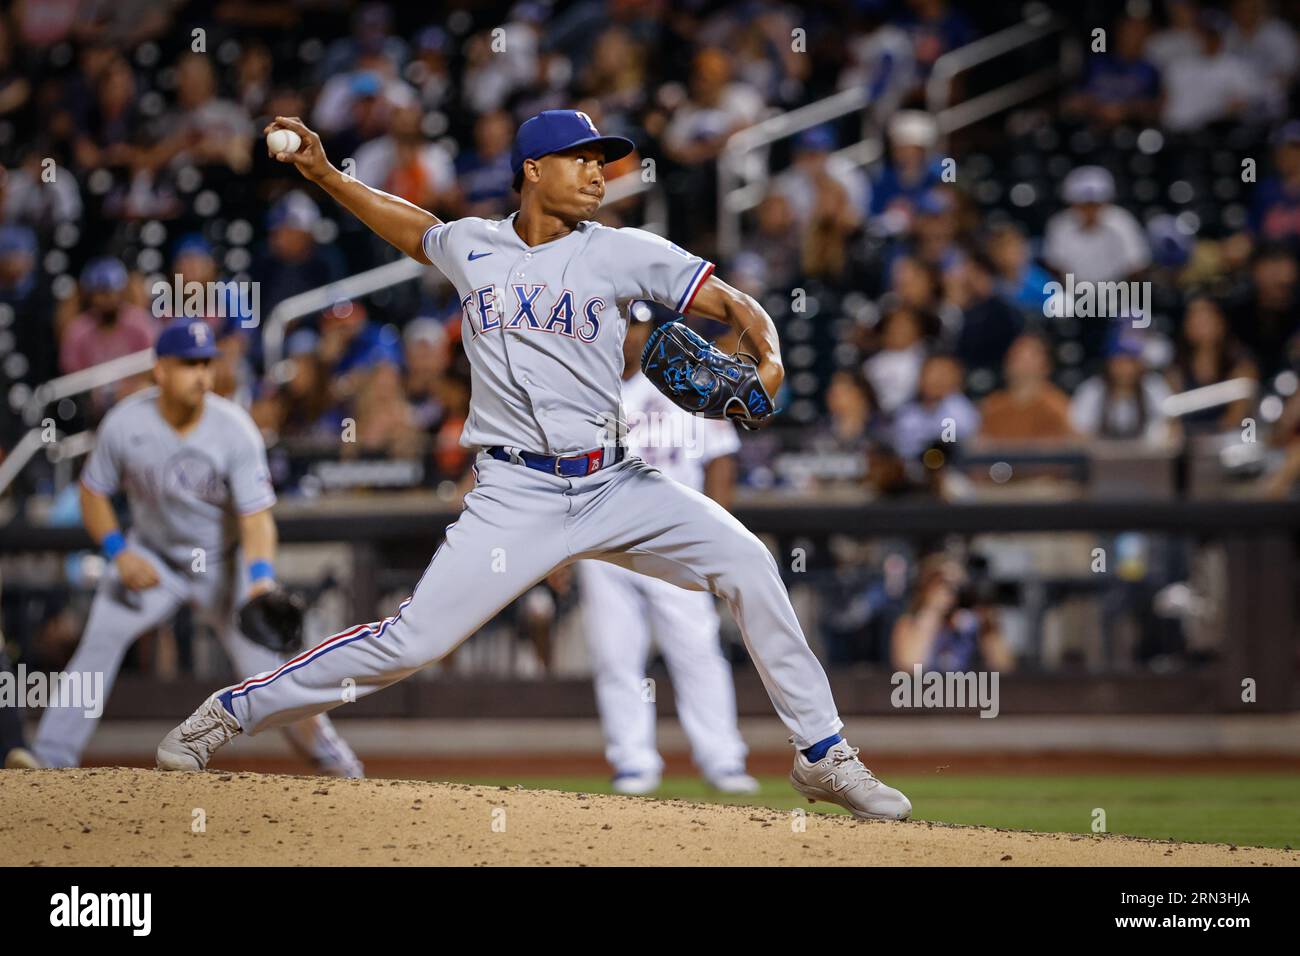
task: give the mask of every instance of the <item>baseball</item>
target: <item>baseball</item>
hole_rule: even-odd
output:
[[[301,136],[294,131],[287,129],[275,129],[267,135],[267,144],[272,154],[277,154],[282,152],[291,153],[298,151],[301,145]]]

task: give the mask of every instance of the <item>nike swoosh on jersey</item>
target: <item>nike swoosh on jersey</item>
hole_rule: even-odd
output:
[[[481,258],[492,255],[492,252],[484,253],[476,253],[471,251],[468,256],[468,261],[474,261]]]

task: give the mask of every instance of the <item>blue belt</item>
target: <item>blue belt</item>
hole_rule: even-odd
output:
[[[584,477],[593,473],[606,466],[618,463],[625,457],[625,448],[619,445],[611,456],[603,448],[564,456],[547,456],[526,452],[519,452],[517,458],[500,446],[492,446],[484,449],[490,456],[498,460],[517,463],[521,460],[525,466],[556,476],[567,478]]]

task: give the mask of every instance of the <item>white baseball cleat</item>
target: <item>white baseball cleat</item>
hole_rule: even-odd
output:
[[[22,747],[15,747],[6,754],[4,764],[4,769],[44,769],[45,765],[30,751]]]
[[[316,768],[321,775],[345,779],[365,779],[364,765],[353,754],[348,757],[340,760],[320,760],[316,762]]]
[[[758,793],[761,788],[758,780],[743,771],[742,770],[706,776],[708,783],[715,789],[724,794],[741,795],[750,795]]]
[[[242,728],[214,693],[189,717],[165,736],[157,748],[156,759],[157,769],[167,771],[197,771],[205,769],[213,753],[240,733]]]
[[[881,782],[858,759],[859,750],[842,740],[832,746],[820,762],[812,763],[797,748],[790,778],[792,786],[812,802],[820,800],[842,806],[859,819],[906,820],[911,816],[912,805],[905,795]]]
[[[612,788],[615,793],[626,795],[645,795],[653,792],[659,788],[661,781],[659,774],[647,773],[619,773],[612,779]]]

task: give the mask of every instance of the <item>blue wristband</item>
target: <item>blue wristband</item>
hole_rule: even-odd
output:
[[[266,579],[274,579],[274,568],[271,562],[266,560],[258,560],[251,563],[248,568],[250,583],[256,583],[261,580]]]
[[[125,538],[120,530],[115,530],[104,538],[101,544],[101,552],[104,558],[108,561],[114,560],[116,556],[124,550],[126,546]]]

